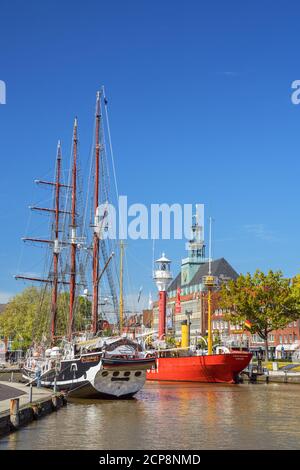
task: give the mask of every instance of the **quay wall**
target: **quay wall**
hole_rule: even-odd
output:
[[[11,400],[11,409],[0,414],[0,437],[15,431],[28,424],[34,420],[39,419],[59,409],[67,404],[66,396],[63,394],[56,394],[49,397],[22,406],[14,413],[13,406],[18,399]]]
[[[300,384],[300,375],[284,374],[276,375],[271,374],[269,375],[265,375],[257,376],[257,380],[258,382],[277,383],[289,383]]]

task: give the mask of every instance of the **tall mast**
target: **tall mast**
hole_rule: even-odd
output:
[[[49,277],[38,277],[27,275],[14,275],[15,279],[19,279],[47,284],[51,284],[52,289],[51,302],[51,321],[50,330],[51,342],[54,342],[56,331],[57,308],[58,292],[58,284],[70,284],[70,282],[63,279],[59,279],[58,272],[59,256],[62,246],[67,246],[68,242],[59,241],[59,233],[60,229],[59,224],[61,214],[71,215],[71,211],[61,210],[60,207],[60,199],[61,189],[69,189],[72,187],[61,183],[61,145],[59,140],[57,147],[56,162],[56,175],[54,181],[36,180],[34,181],[38,184],[47,186],[54,189],[54,206],[49,208],[34,206],[29,206],[30,209],[39,212],[51,214],[53,217],[53,226],[51,239],[45,239],[34,237],[22,237],[23,241],[35,242],[52,246],[53,258],[53,269]]]
[[[212,219],[210,216],[209,221],[209,256],[208,271],[208,275],[204,276],[203,280],[205,285],[207,289],[207,297],[208,327],[207,334],[208,332],[208,338],[207,342],[208,346],[208,355],[213,354],[213,345],[212,322],[212,291],[215,285],[216,280],[212,273],[211,267],[212,259]]]
[[[119,323],[120,335],[122,335],[123,331],[123,260],[124,248],[124,244],[122,240],[120,243],[120,290],[119,309]]]
[[[95,227],[97,224],[97,211],[99,204],[99,180],[100,158],[100,92],[97,92],[96,101],[96,111],[95,118],[96,122],[95,129],[95,160],[94,183],[94,211]],[[92,331],[95,335],[97,333],[98,323],[98,297],[99,289],[98,285],[99,267],[99,239],[95,229],[94,231],[93,240],[93,284],[92,307]]]
[[[75,298],[76,280],[76,251],[77,247],[76,236],[76,206],[77,174],[77,141],[78,143],[77,134],[77,117],[74,121],[73,134],[73,153],[72,176],[72,181],[71,186],[72,186],[71,209],[71,240],[70,255],[71,259],[70,270],[70,292],[69,315],[69,323],[68,327],[69,339],[70,341],[72,338],[73,325],[74,309]]]
[[[58,283],[58,270],[59,246],[59,241],[58,239],[59,233],[60,193],[60,186],[61,164],[61,146],[59,140],[57,150],[56,174],[55,187],[55,213],[54,234],[53,257],[53,285],[52,289],[51,312],[51,338],[52,344],[54,340],[56,327],[57,309]]]

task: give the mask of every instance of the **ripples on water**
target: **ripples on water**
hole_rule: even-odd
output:
[[[290,384],[225,385],[184,383],[180,384],[164,383],[147,383],[145,387],[134,399],[117,401],[107,400],[75,400],[65,408],[25,427],[20,431],[0,440],[0,449],[228,449],[300,449],[300,408],[298,402],[300,391],[299,386]]]

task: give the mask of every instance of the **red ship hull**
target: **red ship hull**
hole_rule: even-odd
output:
[[[147,380],[168,381],[186,381],[195,382],[218,383],[236,383],[238,375],[242,370],[246,368],[252,358],[252,354],[247,352],[239,352],[237,351],[226,354],[220,354],[197,356],[167,357],[162,357],[156,358],[156,368],[147,371]]]

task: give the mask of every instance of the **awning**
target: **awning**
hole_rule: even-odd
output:
[[[294,343],[290,344],[280,344],[276,346],[276,351],[281,351],[283,347],[284,351],[294,351],[300,348],[300,344],[298,343]]]

